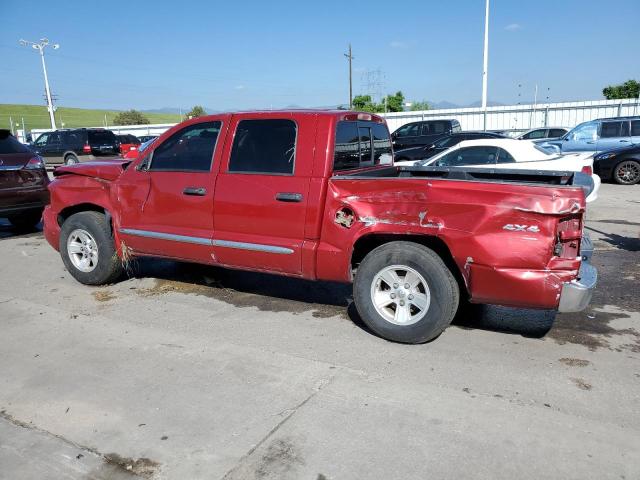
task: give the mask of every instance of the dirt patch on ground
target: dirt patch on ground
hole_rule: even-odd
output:
[[[255,472],[257,478],[281,478],[286,477],[288,473],[298,465],[304,464],[302,458],[291,441],[284,439],[279,439],[271,443],[256,465]]]
[[[135,459],[123,457],[115,453],[104,454],[105,461],[109,464],[114,465],[127,472],[146,478],[151,478],[156,473],[159,468],[159,463],[147,458],[141,458]]]
[[[636,279],[640,277],[640,256],[639,252],[620,250],[595,251],[592,261],[598,270],[599,280],[589,308],[583,312],[568,314],[558,314],[553,327],[547,336],[560,344],[570,343],[583,345],[592,350],[600,348],[611,348],[611,340],[614,336],[627,335],[634,337],[634,342],[616,349],[634,350],[640,347],[640,325],[636,328],[617,329],[611,326],[612,321],[619,319],[629,318],[628,314],[607,312],[605,306],[612,305],[623,311],[632,312],[640,312],[640,298]]]
[[[585,360],[574,358],[562,358],[558,360],[564,364],[568,366],[575,367],[584,367],[588,366],[592,362]]]
[[[581,378],[571,378],[571,380],[579,389],[587,391],[592,389],[592,385],[588,383],[583,379]]]
[[[311,312],[314,317],[323,318],[339,316],[347,318],[347,310],[350,300],[351,286],[326,282],[315,282],[252,272],[232,271],[219,268],[160,261],[164,267],[161,271],[144,261],[137,268],[136,276],[147,276],[156,277],[154,286],[148,288],[135,290],[139,296],[148,297],[172,293],[196,294],[216,299],[240,308],[253,307],[261,311],[298,313]]]
[[[99,291],[94,291],[92,294],[95,300],[99,302],[107,302],[113,300],[117,298],[115,294],[112,292],[108,290],[97,290]]]

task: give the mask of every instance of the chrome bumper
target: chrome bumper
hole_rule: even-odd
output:
[[[589,263],[588,260],[583,260],[579,272],[578,278],[570,282],[565,282],[562,288],[558,310],[560,312],[576,312],[584,310],[588,305],[591,299],[593,291],[597,282],[597,269]]]

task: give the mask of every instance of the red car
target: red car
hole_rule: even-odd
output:
[[[22,144],[7,130],[0,130],[0,217],[6,217],[14,227],[22,229],[33,228],[41,219],[44,207],[49,202],[49,193],[47,188],[49,180],[43,159]]]
[[[116,136],[120,144],[120,153],[123,155],[131,151],[137,150],[141,143],[139,139],[135,136],[130,134],[122,134]]]
[[[593,184],[589,176],[572,172],[493,171],[489,169],[393,167],[391,139],[385,121],[374,114],[340,111],[276,111],[213,115],[190,120],[168,130],[134,161],[121,160],[59,167],[50,188],[52,199],[44,214],[46,240],[59,252],[67,269],[80,283],[96,285],[115,281],[123,272],[122,260],[137,256],[160,257],[309,279],[354,283],[354,302],[363,321],[383,338],[406,343],[425,342],[438,336],[453,321],[460,299],[508,306],[577,311],[586,308],[596,281],[596,270],[589,264],[590,248],[581,240],[586,196]]]

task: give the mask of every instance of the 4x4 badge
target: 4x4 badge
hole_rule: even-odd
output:
[[[503,226],[504,231],[505,230],[514,231],[519,231],[535,233],[541,232],[538,226],[521,225],[517,224],[507,224]]]

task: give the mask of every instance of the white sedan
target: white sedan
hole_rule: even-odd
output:
[[[588,203],[595,200],[601,183],[599,176],[593,173],[593,152],[560,154],[556,152],[551,152],[527,140],[491,138],[485,139],[463,141],[433,157],[423,160],[394,162],[398,166],[464,166],[486,168],[537,170],[582,172],[592,175],[594,183],[594,189],[587,199]]]

